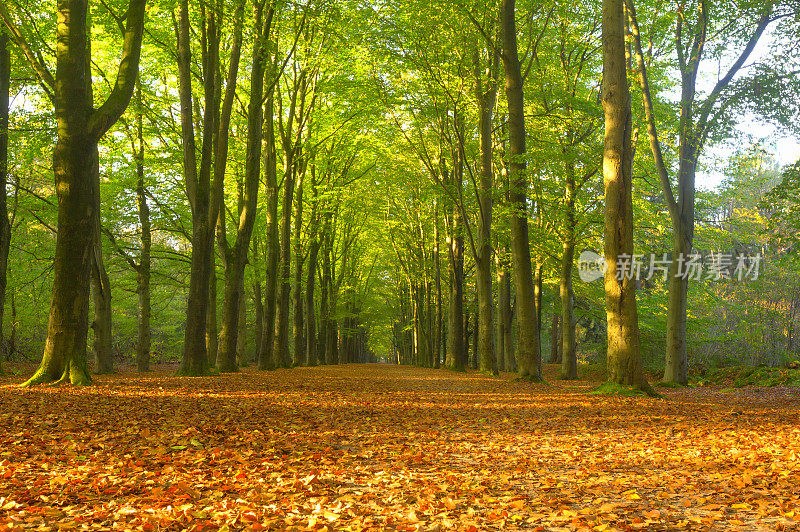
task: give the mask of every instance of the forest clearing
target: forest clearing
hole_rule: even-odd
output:
[[[386,365],[341,365],[261,373],[250,369],[201,381],[173,376],[175,367],[160,367],[147,376],[128,372],[98,378],[93,388],[19,388],[7,377],[0,388],[0,524],[2,530],[472,530],[795,530],[800,522],[800,388],[698,388],[664,391],[664,399],[589,395],[598,382],[559,382],[557,366],[545,366],[546,384],[514,382],[510,373],[495,377]]]

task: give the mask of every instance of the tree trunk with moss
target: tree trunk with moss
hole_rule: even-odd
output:
[[[2,335],[3,327],[4,306],[7,283],[8,256],[10,247],[11,231],[8,214],[6,191],[8,178],[8,142],[9,120],[10,76],[10,54],[8,48],[8,38],[4,30],[0,26],[0,187],[0,237],[0,335]],[[0,374],[3,373],[1,358],[0,360]]]
[[[60,0],[55,4],[59,21],[56,32],[56,74],[54,79],[36,54],[24,54],[53,98],[58,136],[53,154],[53,165],[58,203],[58,231],[56,239],[52,296],[43,358],[38,370],[24,385],[52,382],[69,382],[75,385],[91,384],[86,362],[90,284],[95,238],[94,226],[100,202],[96,188],[99,170],[98,142],[126,109],[133,92],[138,69],[144,20],[146,0],[130,0],[123,34],[122,55],[115,84],[108,98],[99,108],[95,108],[92,90],[90,28],[88,24],[89,6],[87,0]],[[30,49],[18,30],[11,34],[15,44],[24,49]],[[8,28],[16,28],[15,21],[8,19],[6,10],[0,10],[0,15]]]
[[[151,293],[150,289],[151,271],[151,256],[152,238],[149,206],[147,202],[145,182],[143,118],[141,85],[137,84],[137,103],[136,122],[137,140],[135,157],[136,161],[137,184],[136,189],[138,214],[141,234],[140,239],[141,250],[139,263],[136,269],[137,275],[138,315],[136,356],[138,372],[148,372],[150,367],[151,333],[150,327],[151,311]]]
[[[205,330],[207,355],[210,366],[214,367],[217,363],[219,352],[218,319],[217,305],[218,301],[217,289],[218,281],[216,263],[215,245],[212,240],[210,254],[210,264],[208,268],[209,284],[207,309]]]
[[[475,91],[479,109],[479,117],[480,173],[477,193],[479,205],[478,228],[475,255],[478,308],[478,345],[479,367],[482,372],[498,374],[497,356],[495,351],[494,324],[494,306],[492,286],[492,257],[491,234],[494,188],[492,130],[492,121],[497,97],[499,62],[496,52],[488,50],[490,59],[487,64],[488,81],[484,81],[484,74],[481,69],[479,55],[476,51],[474,62],[476,85]]]
[[[605,259],[607,267],[605,275],[605,296],[607,320],[607,362],[608,386],[630,386],[641,389],[647,387],[642,375],[638,318],[635,289],[636,281],[619,270],[618,257],[633,254],[632,163],[633,158],[631,102],[626,67],[623,9],[623,0],[603,0],[603,34],[602,38],[604,71],[602,90],[602,100],[605,116],[603,170],[605,193]]]
[[[432,354],[434,358],[433,365],[434,369],[438,369],[442,366],[441,354],[442,356],[443,313],[441,275],[441,250],[439,222],[439,211],[438,204],[434,199],[434,245],[433,256],[435,273],[434,284],[434,288],[436,292],[434,325],[435,329],[434,334],[434,345]]]
[[[198,169],[194,126],[190,38],[191,40],[189,5],[187,0],[181,0],[179,4],[179,18],[177,28],[178,87],[183,147],[183,166],[187,195],[191,204],[192,218],[192,252],[189,291],[187,304],[183,356],[179,373],[188,376],[207,375],[210,369],[206,335],[209,305],[209,294],[211,277],[214,227],[210,222],[211,192],[211,175],[213,156],[213,145],[219,98],[215,74],[219,65],[219,47],[217,25],[217,10],[205,9],[204,36],[203,71],[207,73],[203,80],[204,107],[200,164]]]
[[[293,290],[293,336],[294,342],[293,361],[295,365],[306,365],[307,359],[304,319],[304,293],[302,289],[303,281],[304,259],[302,241],[303,225],[303,197],[306,166],[304,164],[304,171],[300,173],[296,189],[293,236],[294,269]]]
[[[279,275],[277,270],[279,249],[278,213],[279,191],[277,179],[277,163],[273,120],[266,120],[264,129],[263,168],[266,192],[266,241],[267,249],[264,306],[264,319],[263,332],[258,357],[258,366],[260,370],[270,370],[282,366],[282,363],[276,363],[274,352],[276,300],[278,279]],[[265,116],[271,116],[274,112],[274,98],[270,92],[266,102]]]
[[[505,72],[505,89],[508,105],[508,133],[507,156],[511,182],[510,205],[513,211],[511,218],[512,255],[517,308],[518,338],[516,358],[520,378],[541,382],[541,355],[539,341],[539,330],[532,271],[528,224],[527,193],[528,185],[526,171],[526,135],[524,109],[523,81],[518,53],[515,13],[515,0],[503,0],[501,10],[503,52],[502,56]]]
[[[95,218],[93,254],[92,277],[91,289],[94,305],[95,318],[92,324],[94,334],[95,374],[114,374],[112,331],[112,321],[111,290],[109,277],[105,268],[102,249],[102,238],[100,228],[101,222],[98,209]],[[97,176],[95,193],[99,198],[99,176]]]
[[[225,373],[238,370],[237,355],[239,351],[240,325],[240,309],[244,296],[244,276],[257,209],[263,148],[264,115],[263,98],[265,78],[269,64],[268,41],[275,9],[270,8],[265,15],[262,4],[258,4],[254,9],[254,23],[257,30],[253,46],[254,65],[251,70],[250,87],[250,99],[248,110],[244,187],[240,187],[239,222],[236,231],[236,240],[232,245],[228,245],[225,233],[220,236],[220,244],[224,249],[226,260],[226,274],[223,323],[220,333],[221,350],[217,367]],[[241,33],[238,29],[234,45],[238,48],[241,42]]]
[[[575,340],[574,296],[572,277],[575,251],[575,201],[576,185],[574,164],[570,161],[565,166],[565,214],[559,288],[561,304],[561,357],[562,363],[561,378],[567,380],[574,380],[578,379],[577,366],[577,356]]]
[[[448,252],[450,272],[449,303],[447,335],[446,367],[451,370],[462,371],[466,368],[466,358],[464,336],[463,280],[464,276],[464,238],[462,234],[460,211],[456,206],[453,210],[448,237]]]

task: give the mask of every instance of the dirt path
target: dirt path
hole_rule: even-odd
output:
[[[22,390],[12,385],[22,377],[0,379],[0,529],[227,530],[446,530],[763,530],[800,530],[800,395],[794,389],[728,391],[716,389],[668,391],[666,400],[589,396],[590,382],[565,385],[551,378],[551,385],[532,385],[478,375],[383,365],[351,365],[235,374],[201,379],[176,378],[166,368],[143,377],[130,373],[97,378],[97,385],[83,391],[69,388]]]

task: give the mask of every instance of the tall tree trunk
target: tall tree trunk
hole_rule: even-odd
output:
[[[2,336],[5,295],[7,286],[7,275],[8,259],[11,237],[11,230],[9,221],[6,192],[8,177],[8,147],[10,80],[10,54],[8,48],[8,38],[4,30],[0,27],[0,188],[0,228],[0,340]],[[0,374],[2,374],[2,360],[0,360]]]
[[[525,128],[523,83],[518,52],[515,13],[515,0],[502,0],[502,21],[503,59],[505,74],[505,90],[508,102],[508,124],[509,138],[507,147],[508,165],[511,176],[510,202],[513,213],[511,218],[512,254],[517,307],[518,341],[516,358],[520,378],[541,381],[541,355],[539,341],[539,328],[535,302],[528,227],[526,161],[526,132]]]
[[[318,363],[316,329],[316,322],[314,300],[314,295],[318,254],[320,245],[317,236],[313,235],[310,244],[305,290],[306,328],[306,332],[305,336],[307,345],[306,349],[308,364],[310,366],[316,366]]]
[[[279,248],[278,215],[279,189],[277,181],[277,161],[273,120],[265,119],[264,172],[266,180],[266,228],[267,250],[264,309],[264,321],[262,341],[259,350],[259,369],[263,370],[276,368],[283,365],[275,361],[274,350],[276,301],[278,277],[277,271]],[[265,114],[267,118],[274,116],[274,98],[268,95]]]
[[[604,71],[602,89],[602,99],[605,115],[605,124],[603,170],[605,191],[605,259],[606,263],[605,284],[608,346],[607,351],[607,364],[608,382],[613,385],[626,385],[641,388],[646,386],[642,373],[639,340],[638,316],[635,296],[636,280],[624,275],[618,275],[618,256],[633,254],[632,172],[631,103],[626,68],[623,11],[623,0],[603,0],[603,55]]]
[[[217,103],[216,72],[218,67],[219,47],[217,41],[216,14],[214,9],[207,9],[204,34],[207,40],[204,56],[204,107],[201,155],[199,170],[197,164],[193,110],[189,8],[187,0],[181,0],[179,5],[178,40],[177,48],[179,97],[181,112],[181,128],[183,144],[183,163],[187,192],[192,210],[192,254],[189,293],[187,303],[183,356],[179,373],[188,376],[208,375],[210,366],[206,341],[206,329],[208,317],[210,281],[211,277],[214,227],[210,223],[212,151]]]
[[[105,268],[102,250],[102,239],[100,227],[101,222],[98,209],[95,217],[93,230],[94,234],[91,290],[94,304],[95,318],[91,326],[94,332],[95,374],[114,374],[112,343],[112,321],[111,290],[109,277]],[[99,174],[96,180],[96,187],[95,194],[99,199]]]
[[[262,288],[260,280],[256,280],[253,284],[253,296],[255,308],[254,325],[255,330],[254,337],[254,345],[256,360],[256,364],[258,361],[258,353],[262,340],[264,329],[264,303],[262,293]],[[256,254],[255,245],[254,247],[254,255]]]
[[[494,186],[492,131],[492,122],[498,87],[497,78],[498,68],[497,53],[489,51],[490,60],[488,69],[493,78],[488,83],[484,83],[478,54],[475,55],[476,98],[479,105],[479,136],[481,167],[478,191],[479,212],[478,223],[477,253],[475,257],[478,307],[478,343],[479,369],[486,373],[499,374],[494,341],[494,305],[492,287],[492,259],[491,232]]]
[[[435,310],[435,324],[433,356],[434,357],[433,366],[436,370],[441,367],[442,344],[443,312],[442,297],[441,274],[440,239],[438,202],[434,205],[434,249],[433,256],[435,271],[435,281],[434,279],[436,293]]]
[[[326,329],[326,363],[336,365],[340,363],[339,350],[339,322],[336,318],[339,296],[338,291],[339,287],[335,281],[336,277],[336,265],[333,247],[333,235],[329,235],[328,242],[327,265],[329,286],[328,289],[328,309]],[[342,256],[343,262],[346,256]]]
[[[449,259],[451,274],[449,301],[447,341],[446,368],[457,371],[464,371],[466,364],[465,356],[464,335],[463,281],[464,273],[464,240],[460,232],[460,214],[454,209],[451,226],[449,253]]]
[[[321,237],[323,241],[322,252],[322,276],[320,288],[320,325],[318,345],[318,356],[320,363],[326,364],[330,364],[330,355],[328,352],[328,343],[327,339],[329,322],[329,314],[331,313],[329,293],[329,289],[331,282],[330,252],[329,248],[330,244],[331,216],[331,212],[325,212],[325,221]]]
[[[513,314],[511,282],[511,275],[508,261],[504,258],[498,262],[498,293],[503,297],[499,297],[499,304],[498,315],[503,318],[498,322],[502,322],[502,330],[498,332],[503,335],[503,352],[497,351],[504,360],[505,371],[516,372],[517,368],[513,340]],[[505,248],[502,253],[503,258],[508,253]]]
[[[218,281],[216,262],[215,243],[212,241],[210,246],[209,285],[205,333],[206,337],[206,345],[208,360],[210,366],[216,366],[218,360],[219,350],[218,323],[218,315],[217,311],[218,301],[217,291]],[[227,277],[227,263],[223,263]]]
[[[464,305],[463,316],[463,325],[462,330],[463,334],[464,356],[465,367],[471,366],[471,350],[470,341],[471,337],[470,320],[470,307],[468,303]]]
[[[535,304],[537,327],[536,343],[540,351],[541,341],[542,320],[543,302],[543,263],[538,259],[534,266],[534,286]]]
[[[295,260],[294,262],[293,303],[294,312],[293,316],[294,360],[294,365],[304,365],[307,361],[304,321],[304,297],[305,293],[302,289],[303,279],[303,266],[304,262],[302,241],[303,205],[304,171],[299,174],[296,190],[293,244]]]
[[[499,371],[503,372],[510,371],[505,355],[505,334],[506,321],[508,317],[507,309],[511,309],[509,301],[510,294],[505,285],[507,281],[505,271],[502,263],[501,254],[497,253],[495,257],[495,267],[497,279],[497,313],[498,317],[497,322],[496,336],[497,354]]]
[[[290,367],[292,363],[289,347],[289,330],[291,291],[291,220],[295,185],[296,167],[293,150],[285,152],[285,164],[282,212],[280,224],[280,260],[277,271],[279,278],[273,355],[275,366]]]
[[[562,342],[562,361],[561,378],[567,380],[574,380],[578,378],[577,367],[577,357],[575,341],[574,304],[573,284],[572,279],[575,248],[575,170],[573,162],[568,162],[566,166],[565,179],[565,212],[563,246],[560,274],[561,324]]]
[[[138,317],[137,342],[137,369],[140,373],[149,371],[150,367],[151,332],[150,328],[151,310],[151,294],[150,290],[151,268],[151,248],[152,242],[150,214],[146,196],[144,162],[143,106],[140,83],[137,87],[137,103],[136,124],[137,136],[136,159],[137,182],[136,189],[138,214],[141,234],[140,239],[141,250],[139,264],[137,270]]]
[[[474,298],[473,308],[475,309],[472,327],[472,355],[470,359],[470,367],[473,369],[478,369],[479,365],[479,346],[480,338],[479,315],[479,303],[477,291]]]
[[[550,349],[550,357],[548,362],[551,364],[563,363],[559,358],[559,346],[562,340],[559,327],[560,319],[560,311],[561,307],[559,298],[554,306],[559,310],[553,312],[551,320],[550,333],[551,342]],[[557,287],[557,298],[559,295],[559,287]]]
[[[47,336],[42,361],[37,371],[24,385],[30,385],[55,381],[83,385],[92,383],[86,364],[90,280],[93,256],[94,232],[93,227],[100,201],[96,193],[96,182],[99,177],[98,142],[125,110],[133,92],[138,69],[146,0],[130,0],[123,38],[122,55],[115,85],[109,97],[99,108],[95,108],[92,90],[90,33],[87,0],[59,0],[56,6],[59,21],[56,38],[56,75],[54,80],[44,66],[32,60],[34,69],[53,92],[58,138],[53,154],[53,165],[58,203],[58,230],[55,247],[54,278]],[[13,26],[13,21],[4,20],[7,26]]]
[[[263,10],[264,3],[257,3],[254,9],[254,24],[258,31],[253,46],[253,56],[255,60],[251,70],[250,87],[250,100],[248,108],[246,158],[243,194],[240,199],[240,211],[235,243],[229,247],[226,235],[220,243],[225,246],[226,270],[223,323],[220,333],[221,350],[217,367],[223,372],[237,371],[237,357],[240,332],[240,306],[243,302],[244,274],[247,262],[247,257],[255,221],[260,179],[264,124],[264,109],[262,105],[265,79],[269,57],[267,42],[273,18],[274,11],[271,7],[265,17]],[[237,33],[235,47],[241,46],[241,34]]]
[[[665,371],[663,381],[667,383],[687,384],[688,380],[688,359],[686,334],[688,278],[676,278],[679,257],[692,253],[695,217],[695,178],[699,156],[710,129],[720,113],[728,112],[725,105],[717,105],[723,93],[747,62],[769,25],[782,17],[773,14],[776,2],[761,2],[762,11],[743,48],[725,74],[720,76],[703,101],[697,101],[697,79],[706,46],[709,21],[709,2],[697,2],[697,19],[695,24],[684,24],[684,6],[680,3],[676,20],[676,40],[692,44],[688,47],[679,46],[677,50],[677,69],[681,76],[677,192],[673,187],[663,155],[652,101],[651,92],[634,2],[626,0],[625,5],[629,17],[633,54],[637,60],[637,80],[641,89],[651,150],[665,201],[673,225],[673,260],[670,270]]]
[[[247,294],[244,285],[240,292],[239,315],[238,322],[237,343],[236,358],[239,367],[245,367],[249,365],[247,358],[247,335],[248,331],[247,324]]]
[[[237,371],[236,359],[238,338],[238,306],[243,296],[243,266],[238,262],[242,253],[240,249],[233,249],[228,245],[225,212],[224,185],[228,160],[230,120],[234,102],[241,54],[244,0],[239,0],[236,5],[233,24],[234,32],[224,98],[215,123],[213,147],[214,151],[214,174],[211,192],[208,223],[212,233],[216,232],[216,244],[222,255],[225,276],[223,302],[222,327],[217,329],[217,280],[215,263],[214,242],[211,243],[211,276],[209,317],[207,330],[209,361],[222,372]],[[237,182],[240,223],[244,202],[241,183]],[[257,32],[261,29],[259,23],[262,10],[259,4],[255,7]],[[252,70],[263,74],[263,64],[256,62]],[[215,87],[216,100],[220,100],[221,84]],[[248,124],[248,150],[251,146],[250,121]],[[255,143],[260,146],[260,124]],[[256,42],[260,42],[260,36],[256,36]],[[261,107],[259,95],[259,101],[257,112]],[[244,255],[249,246],[247,241]],[[253,118],[248,113],[248,121]]]

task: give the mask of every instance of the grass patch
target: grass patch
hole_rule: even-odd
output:
[[[653,386],[661,388],[680,389],[685,388],[688,386],[675,382],[669,382],[657,381]]]
[[[618,384],[619,383],[605,382],[591,391],[590,394],[595,395],[606,395],[624,397],[661,397],[661,395],[657,393],[648,385],[645,389],[637,387]]]
[[[708,371],[705,375],[697,378],[696,383],[699,386],[716,385],[739,388],[746,386],[766,387],[785,386],[800,386],[800,369],[754,367],[750,366],[732,366],[734,367],[719,368]]]

